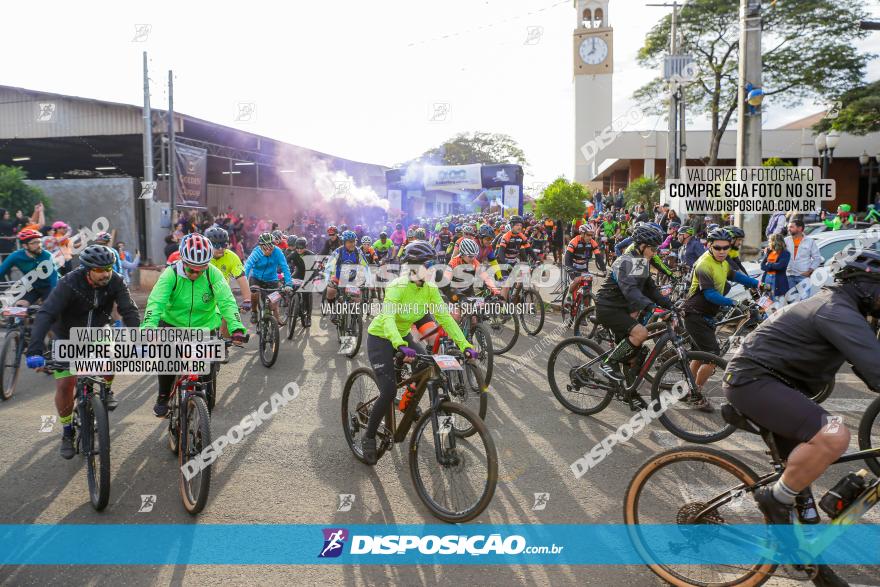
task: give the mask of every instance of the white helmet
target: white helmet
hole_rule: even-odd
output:
[[[459,253],[462,255],[476,257],[479,253],[479,247],[476,242],[467,238],[463,239],[459,245]]]

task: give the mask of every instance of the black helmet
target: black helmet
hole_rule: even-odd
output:
[[[307,244],[307,239],[303,237],[298,237],[295,242],[293,246],[298,249],[299,248],[306,248],[308,243]]]
[[[212,226],[205,231],[204,236],[207,237],[215,248],[223,248],[227,247],[229,240],[228,232],[223,228],[216,226]]]
[[[515,224],[523,224],[523,219],[520,215],[515,215],[511,217],[510,216],[509,223],[512,227]]]
[[[491,226],[487,224],[483,224],[479,230],[479,238],[485,238],[494,237],[495,235],[494,231]]]
[[[711,230],[707,235],[707,241],[711,242],[720,240],[729,241],[731,240],[731,236],[729,232],[723,228],[719,227]]]
[[[656,248],[664,241],[665,237],[662,231],[646,224],[636,227],[632,236],[635,243],[647,245]]]
[[[258,241],[258,246],[269,245],[274,245],[274,238],[272,234],[273,233],[266,232],[259,234]]]
[[[416,241],[406,246],[402,260],[403,263],[421,264],[435,259],[435,253],[430,244],[424,241]]]
[[[880,281],[880,251],[872,249],[864,249],[855,256],[855,258],[848,260],[835,276],[837,280],[855,279],[862,278],[866,280],[876,281]]]
[[[383,231],[379,233],[379,238],[387,238],[387,236],[388,236],[386,231]]]
[[[286,240],[288,247],[294,247],[296,242],[299,238],[295,235],[289,235]]]
[[[117,256],[109,247],[94,244],[86,247],[79,256],[80,264],[88,268],[111,267],[116,263]]]
[[[735,226],[728,226],[724,228],[731,234],[732,239],[745,238],[745,233],[742,228]]]

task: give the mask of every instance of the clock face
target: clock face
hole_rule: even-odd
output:
[[[605,41],[601,38],[593,36],[583,40],[579,48],[579,54],[584,63],[591,65],[597,65],[603,62],[606,58],[608,54],[608,47]]]

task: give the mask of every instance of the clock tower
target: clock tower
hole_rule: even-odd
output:
[[[610,126],[612,121],[613,29],[609,26],[608,13],[609,0],[575,0],[577,16],[577,26],[573,35],[573,56],[575,135],[575,181],[584,183],[592,179],[596,172],[597,162],[586,160],[581,148],[588,142],[592,140],[604,129]]]

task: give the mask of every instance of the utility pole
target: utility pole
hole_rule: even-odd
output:
[[[684,121],[683,113],[684,109],[683,100],[680,100],[681,92],[680,85],[670,81],[669,93],[668,118],[668,124],[666,148],[666,168],[665,179],[679,178],[684,139],[683,129]],[[678,37],[678,10],[685,5],[687,0],[682,4],[675,0],[671,3],[653,4],[646,4],[646,6],[659,7],[673,7],[670,32],[669,51],[670,56],[678,55],[679,48]],[[682,132],[680,136],[678,132],[680,111],[681,112]]]
[[[741,0],[740,13],[740,49],[738,95],[737,167],[754,166],[762,166],[762,114],[760,109],[750,115],[747,105],[747,85],[753,88],[762,88],[762,68],[761,35],[762,29],[761,0]],[[758,252],[761,240],[761,215],[753,214],[743,214],[739,211],[736,215],[736,224],[745,230],[744,252]]]
[[[143,72],[144,94],[143,119],[144,125],[143,151],[144,169],[144,181],[148,186],[152,184],[154,177],[153,148],[152,137],[152,119],[150,103],[147,51],[143,51]]]
[[[173,231],[175,220],[176,192],[176,164],[175,141],[174,115],[173,98],[173,72],[169,69],[168,76],[168,100],[169,150],[168,161],[169,165],[168,170],[170,206],[170,214]]]

